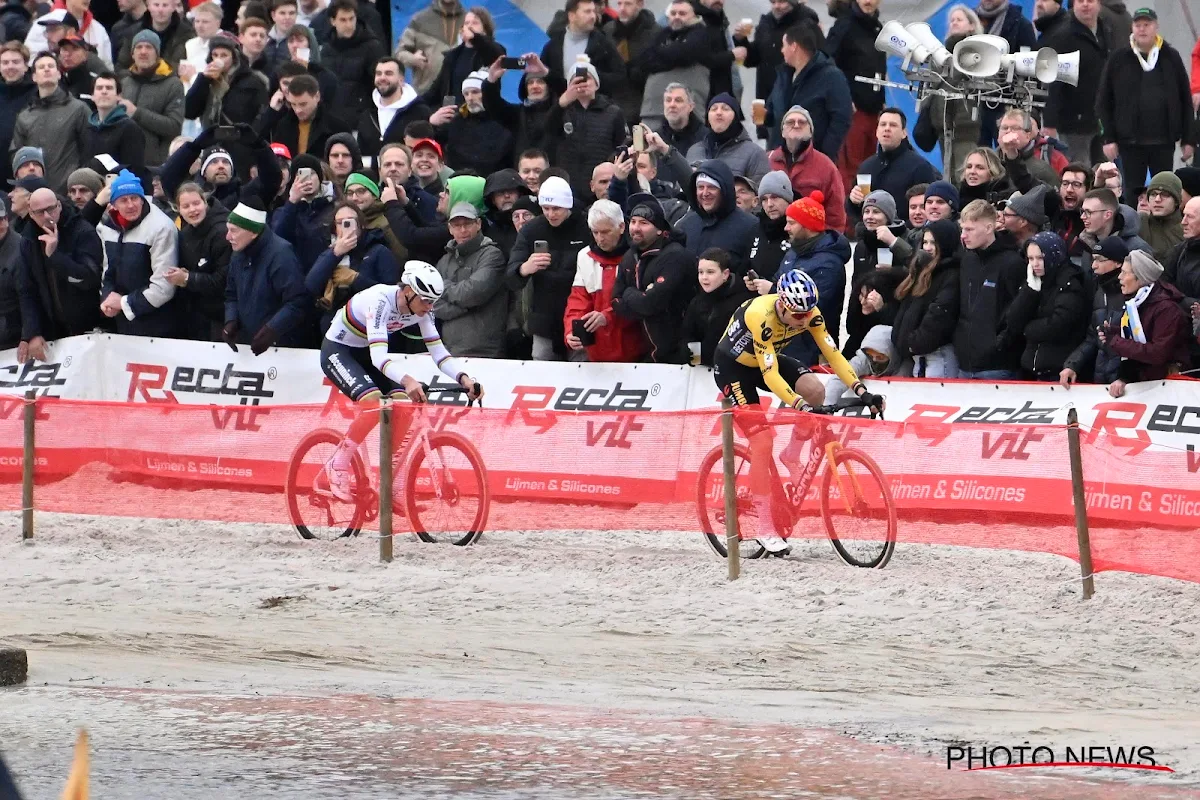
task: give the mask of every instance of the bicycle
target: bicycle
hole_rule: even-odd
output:
[[[458,546],[470,545],[481,537],[490,511],[490,493],[487,471],[479,452],[468,439],[457,433],[434,429],[425,404],[413,404],[413,418],[403,439],[393,447],[393,513],[406,515],[417,538],[428,543],[449,542]],[[300,538],[329,540],[358,535],[363,525],[379,518],[379,496],[374,484],[370,450],[365,441],[359,445],[352,462],[353,479],[352,500],[347,502],[334,497],[325,473],[326,465],[344,437],[338,431],[329,428],[314,430],[300,441],[289,460],[285,488],[290,519]],[[444,504],[449,520],[432,509],[438,503]],[[462,393],[464,389],[444,389],[444,393]]]
[[[814,428],[807,462],[795,482],[781,479],[775,456],[769,465],[772,494],[772,512],[778,535],[787,540],[800,520],[802,506],[822,461],[826,467],[819,489],[820,509],[827,535],[840,558],[853,567],[883,569],[893,554],[896,542],[897,514],[891,489],[882,470],[866,452],[846,446],[829,424],[807,421]],[[697,508],[705,541],[720,558],[727,558],[725,529],[723,448],[717,445],[701,462],[697,487]],[[736,442],[734,465],[739,530],[754,530],[756,515],[749,486],[750,448],[742,442]],[[851,409],[867,407],[860,399],[811,408],[814,414],[831,415]],[[767,550],[755,540],[744,535],[739,548],[743,559],[761,558]],[[806,424],[802,418],[796,425]]]

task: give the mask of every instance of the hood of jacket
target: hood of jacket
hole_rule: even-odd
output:
[[[1118,235],[1125,240],[1140,235],[1141,225],[1139,217],[1135,209],[1123,204],[1119,204],[1118,212],[1114,217],[1114,224],[1112,235]]]
[[[736,207],[736,196],[734,178],[731,168],[722,161],[714,159],[701,162],[690,178],[687,189],[688,202],[692,209],[702,218],[709,218],[709,215],[701,210],[696,198],[696,188],[697,180],[701,174],[705,174],[716,180],[719,185],[721,194],[720,204],[715,214],[711,216],[721,219],[731,214]]]
[[[31,100],[31,106],[44,108],[59,107],[67,105],[73,98],[63,86],[59,85],[52,94],[44,98],[39,95],[35,95]]]
[[[329,136],[326,141],[324,157],[325,162],[328,163],[330,150],[336,144],[341,144],[347,147],[351,155],[352,159],[353,171],[357,172],[362,170],[362,151],[352,133],[339,133]]]
[[[809,247],[805,248],[804,257],[810,258],[820,254],[829,254],[837,258],[844,264],[849,263],[852,252],[849,240],[839,232],[827,230],[817,236]]]
[[[116,105],[102,121],[99,117],[98,111],[93,111],[89,117],[89,122],[90,126],[98,130],[102,130],[106,128],[112,127],[129,118],[126,109],[123,105]]]
[[[890,362],[895,355],[894,347],[891,340],[891,326],[875,325],[864,335],[860,348],[860,353],[869,348],[887,356]]]
[[[377,109],[388,108],[397,112],[401,112],[417,100],[419,96],[416,91],[409,83],[405,82],[404,86],[401,88],[399,102],[386,106],[383,105],[381,95],[377,89],[372,90],[371,97],[374,104]]]

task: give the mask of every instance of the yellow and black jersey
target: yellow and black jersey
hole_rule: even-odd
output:
[[[798,397],[794,390],[780,375],[778,364],[779,352],[795,337],[806,332],[813,336],[821,352],[838,377],[849,387],[858,382],[858,377],[841,353],[825,327],[823,316],[818,308],[814,308],[803,327],[793,327],[785,324],[776,313],[777,294],[768,294],[745,302],[735,311],[717,348],[717,356],[732,358],[744,366],[758,366],[768,388],[786,404],[792,405]]]

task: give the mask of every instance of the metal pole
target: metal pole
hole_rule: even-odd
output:
[[[1094,593],[1093,570],[1086,505],[1086,499],[1082,466],[1079,422],[1076,408],[1069,408],[1067,431],[1071,467],[1073,491],[1073,501],[1083,588],[1083,600],[1090,599]]]
[[[380,436],[380,479],[379,504],[380,539],[380,562],[390,563],[393,559],[393,444],[392,409],[390,401],[384,400],[381,407]]]
[[[734,465],[734,434],[732,402],[725,398],[722,403],[722,439],[724,486],[724,503],[728,572],[728,580],[733,581],[740,577],[740,538],[738,529],[737,510],[736,479]]]
[[[36,394],[33,389],[26,393],[23,411],[24,434],[23,439],[22,485],[22,540],[32,540],[34,533],[34,491],[35,445]]]

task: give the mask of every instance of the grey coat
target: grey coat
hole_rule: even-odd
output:
[[[707,136],[701,139],[690,147],[685,157],[689,167],[693,167],[706,160],[719,160],[729,166],[734,175],[749,178],[756,186],[767,173],[771,171],[766,152],[758,143],[751,139],[748,133],[743,129],[734,140],[711,149]],[[688,175],[675,178],[680,185],[686,185]],[[734,125],[741,126],[741,122],[735,120]]]
[[[446,252],[436,265],[445,282],[445,289],[434,310],[445,346],[454,356],[495,358],[503,356],[503,346],[508,314],[508,293],[504,286],[505,256],[493,240],[482,234],[460,246],[453,240],[446,245]]]
[[[46,180],[56,192],[65,193],[68,175],[80,166],[82,154],[86,145],[90,110],[86,104],[71,95],[60,85],[50,97],[42,98],[35,94],[28,107],[18,114],[10,148],[11,152],[30,145],[42,148],[46,159]]]
[[[184,118],[184,92],[182,83],[173,71],[163,74],[164,62],[160,62],[160,69],[151,75],[146,76],[129,73],[122,80],[122,95],[133,103],[137,110],[132,117],[146,135],[146,154],[145,163],[149,166],[159,166],[167,159],[170,142],[180,134]]]

